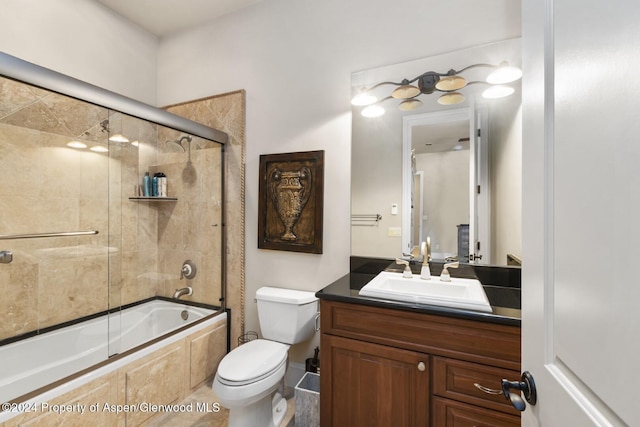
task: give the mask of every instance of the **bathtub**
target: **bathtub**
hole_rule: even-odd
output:
[[[0,402],[7,402],[100,363],[118,354],[127,352],[134,348],[213,314],[215,310],[162,300],[152,300],[129,308],[9,344],[0,347]],[[72,380],[33,398],[29,401],[42,401],[87,382],[96,377],[126,364],[198,330],[226,319],[226,314],[222,312],[183,330],[136,351],[131,352]],[[6,411],[0,414],[0,423],[9,417]]]

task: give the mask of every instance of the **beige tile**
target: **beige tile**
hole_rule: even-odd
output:
[[[190,375],[189,382],[189,390],[193,390],[214,375],[220,362],[224,356],[226,352],[226,323],[216,328],[211,330],[204,331],[196,336],[189,340],[189,345],[188,352],[190,365],[189,370]]]
[[[199,388],[193,393],[185,398],[180,404],[187,405],[194,410],[173,414],[166,414],[157,418],[145,425],[149,427],[159,427],[168,425],[186,427],[226,427],[228,423],[228,410],[220,406],[212,390],[210,382]]]

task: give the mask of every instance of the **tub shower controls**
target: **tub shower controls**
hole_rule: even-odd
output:
[[[188,279],[192,279],[196,276],[197,270],[195,264],[190,260],[186,260],[183,264],[181,268],[180,280],[184,278]]]

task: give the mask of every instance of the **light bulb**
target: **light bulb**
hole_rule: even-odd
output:
[[[109,141],[116,142],[124,143],[129,142],[129,139],[125,136],[121,134],[116,134],[109,137]]]
[[[68,146],[72,148],[82,149],[87,147],[88,146],[84,143],[79,141],[72,141],[66,144]]]
[[[373,104],[364,108],[361,113],[363,117],[378,117],[384,114],[385,113],[385,109],[379,105],[375,104]]]
[[[518,68],[514,66],[510,66],[505,63],[498,68],[494,71],[487,77],[486,81],[491,84],[500,84],[509,83],[517,80],[522,77],[522,71]]]
[[[377,97],[367,92],[360,92],[353,97],[351,101],[351,104],[357,106],[364,106],[372,104],[376,102],[377,101]]]
[[[487,88],[482,94],[483,98],[489,99],[493,99],[502,98],[510,95],[514,93],[515,89],[513,87],[502,85],[497,85]]]

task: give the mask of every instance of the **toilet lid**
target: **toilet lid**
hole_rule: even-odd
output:
[[[218,367],[217,374],[221,382],[231,385],[242,385],[254,382],[268,376],[286,362],[289,345],[262,339],[257,339],[244,344],[236,348],[223,358]]]

